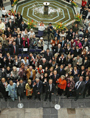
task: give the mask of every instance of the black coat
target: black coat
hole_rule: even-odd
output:
[[[14,46],[13,45],[9,45],[9,46],[11,50],[10,49],[10,54],[13,55],[14,53]],[[16,48],[15,55],[18,55],[19,51],[19,49],[17,45],[16,44]]]
[[[59,75],[59,76],[64,75],[65,75],[65,70],[63,68],[60,72],[60,67],[59,69],[58,67],[57,72]]]
[[[20,31],[24,31],[27,27],[27,26],[24,22],[23,26],[21,23],[20,26]]]
[[[45,57],[48,62],[50,59],[52,59],[52,55],[49,51],[49,56],[45,50],[44,57],[44,59]]]
[[[20,46],[19,45],[19,41],[17,37],[16,39],[16,45]],[[23,42],[22,39],[23,38],[20,38],[20,42],[21,46]]]
[[[55,91],[55,84],[52,83],[52,90],[50,92],[50,87],[48,82],[44,84],[46,85],[45,88],[45,92],[49,92],[54,93]]]
[[[33,88],[34,92],[37,93],[35,92],[40,92],[41,95],[42,91],[43,85],[42,81],[39,81],[39,84],[37,88],[37,83]]]
[[[58,73],[55,78],[54,73],[50,78],[52,79],[54,84],[56,84],[57,79],[59,79],[59,75]]]
[[[10,26],[10,23],[9,21],[7,24],[8,28],[9,26],[12,31],[14,28],[14,23],[12,21]]]
[[[6,92],[5,87],[1,81],[0,86],[0,91],[2,94],[5,99],[6,97]]]
[[[19,84],[19,86],[17,88],[17,92],[20,97],[22,93],[24,96],[25,84],[23,82],[21,87],[21,84]]]
[[[79,93],[83,94],[85,87],[85,83],[82,81],[78,89],[76,89],[76,92]]]

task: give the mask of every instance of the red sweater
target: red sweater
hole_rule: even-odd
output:
[[[86,1],[82,0],[82,5],[84,8],[87,3]]]

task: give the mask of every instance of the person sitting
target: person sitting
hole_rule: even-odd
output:
[[[0,34],[4,33],[5,28],[5,24],[3,23],[1,19],[0,20]]]
[[[43,22],[39,23],[38,24],[38,36],[41,37],[43,36],[43,33],[45,29],[45,26]]]

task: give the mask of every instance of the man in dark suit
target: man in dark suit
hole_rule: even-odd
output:
[[[45,57],[47,61],[51,61],[50,60],[52,57],[52,53],[51,55],[50,51],[48,47],[47,49],[44,53],[44,59]]]
[[[35,96],[35,100],[37,97],[40,101],[41,99],[42,88],[43,86],[42,81],[39,80],[39,78],[35,78],[37,79],[33,82],[33,91]]]
[[[7,24],[8,28],[9,26],[12,32],[14,29],[14,24],[10,18],[9,21]]]
[[[5,100],[6,101],[7,101],[7,97],[6,88],[5,88],[7,85],[6,81],[5,83],[5,78],[2,78],[1,80],[0,87],[0,91],[2,94]]]
[[[20,79],[20,82],[17,82],[17,92],[19,97],[20,95],[20,99],[23,99],[24,97],[25,84],[24,83],[22,79]]]
[[[83,94],[83,98],[85,98],[85,94],[87,96],[89,96],[90,94],[90,83],[89,76],[86,76],[85,84],[85,88]],[[87,92],[87,95],[86,94]]]
[[[62,53],[60,57],[58,57],[58,63],[59,65],[64,64],[65,66],[66,59],[64,54]]]
[[[24,31],[27,27],[27,26],[24,22],[23,20],[20,25],[20,31]]]
[[[50,81],[46,83],[45,92],[45,102],[47,99],[49,94],[49,100],[51,103],[51,98],[52,94],[54,94],[55,89],[55,85],[53,84],[53,80],[51,79],[48,80]]]
[[[60,78],[61,75],[65,75],[65,73],[64,66],[62,65],[57,69],[57,74],[58,72]]]
[[[16,21],[15,21],[18,27],[19,27],[23,19],[21,13],[19,11],[16,16]]]
[[[77,45],[74,51],[74,55],[76,58],[76,56],[81,54],[81,48],[80,50],[78,46]]]
[[[76,82],[75,87],[76,91],[75,89],[76,96],[75,97],[75,102],[79,97],[79,96],[83,94],[85,88],[85,84],[83,80],[83,76],[80,76],[79,81]]]
[[[22,48],[22,44],[23,42],[21,37],[19,33],[16,39],[16,46],[17,44],[19,48]]]
[[[60,54],[58,55],[60,56],[63,51],[61,45],[62,44],[58,44],[58,47],[56,47],[56,53]]]
[[[12,45],[11,43],[9,46],[11,48],[10,53],[12,55],[18,55],[19,51],[18,45],[17,47],[15,40]]]
[[[70,29],[67,33],[66,39],[69,39],[70,42],[73,37],[73,31],[71,27]]]
[[[59,78],[59,74],[57,74],[57,70],[54,70],[54,71],[53,75],[49,78],[52,78],[54,84],[56,85],[57,78],[58,80]]]

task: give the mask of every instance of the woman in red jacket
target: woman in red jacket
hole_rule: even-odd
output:
[[[25,38],[21,38],[23,39],[23,44],[24,48],[29,48],[30,43],[29,45],[29,39],[27,35],[26,34]]]
[[[63,92],[64,90],[65,92],[66,87],[66,83],[65,76],[63,74],[60,79],[59,77],[59,79],[55,82],[58,83],[58,94],[61,96]]]

